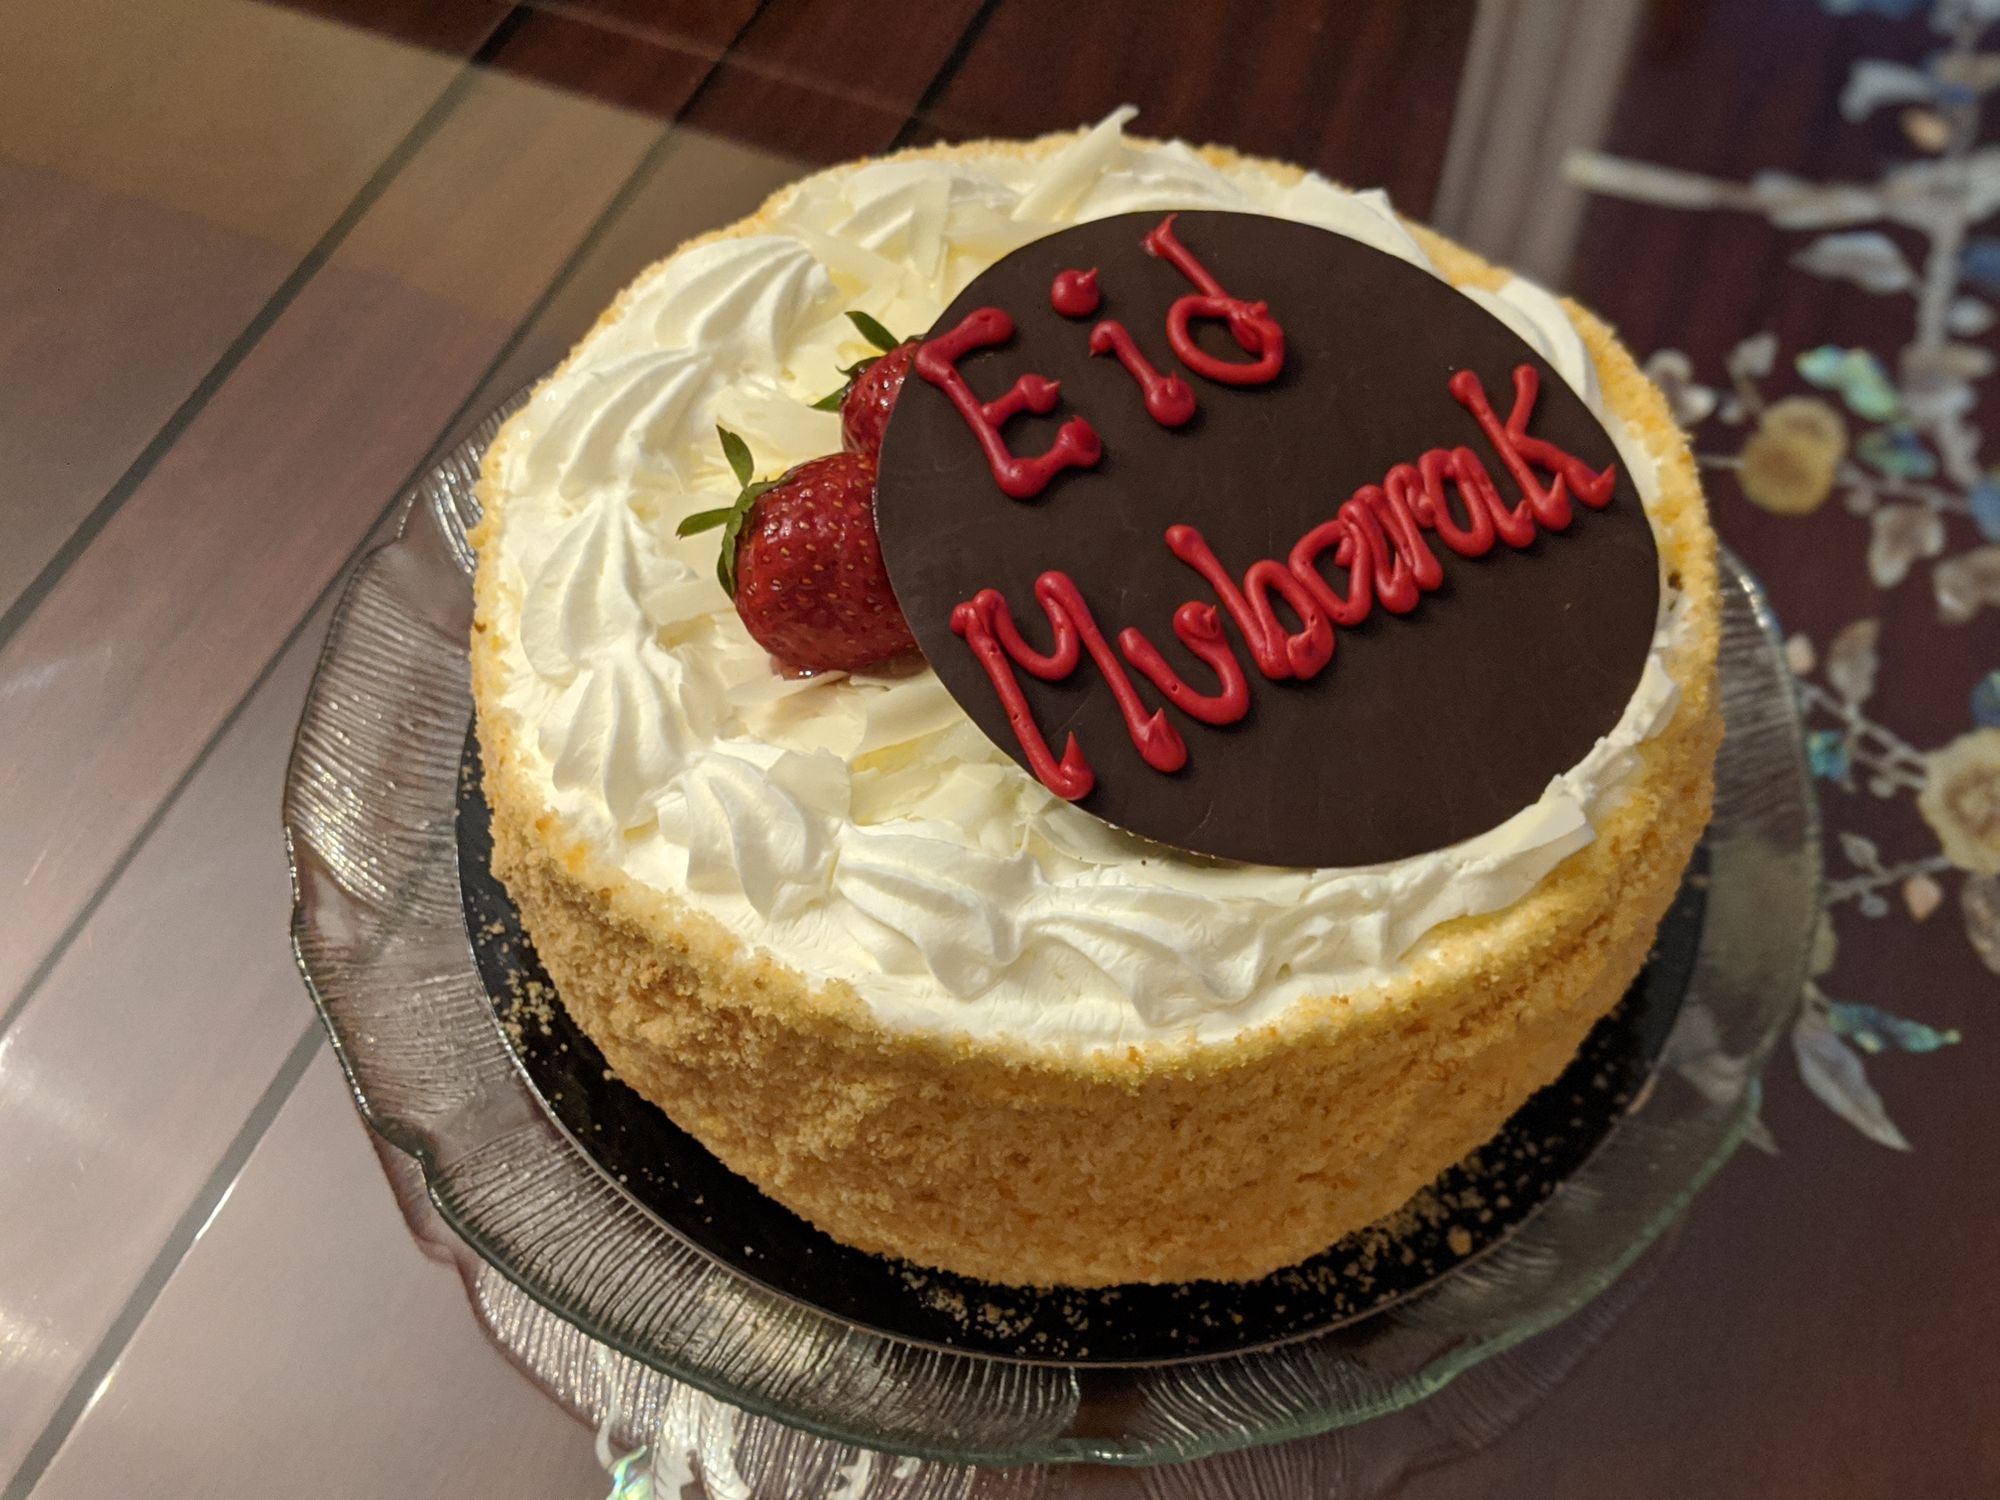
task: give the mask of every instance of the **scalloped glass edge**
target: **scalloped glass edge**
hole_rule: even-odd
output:
[[[730,1404],[831,1440],[950,1463],[1169,1463],[1330,1431],[1420,1402],[1474,1365],[1555,1326],[1609,1287],[1661,1234],[1736,1149],[1757,1113],[1759,1074],[1799,995],[1820,896],[1819,830],[1792,681],[1763,592],[1731,555],[1723,554],[1722,699],[1728,730],[1718,766],[1707,918],[1690,988],[1653,1087],[1581,1170],[1508,1240],[1424,1291],[1360,1323],[1256,1351],[1145,1367],[1081,1367],[1003,1360],[917,1345],[855,1326],[770,1292],[695,1250],[609,1181],[550,1121],[513,1062],[475,968],[459,901],[452,822],[459,750],[471,707],[466,659],[478,460],[518,396],[412,488],[397,535],[358,564],[335,611],[295,739],[282,811],[293,882],[293,951],[365,1121],[417,1165],[436,1211],[476,1252],[532,1300],[619,1353]]]
[[[378,1154],[413,1236],[428,1255],[456,1270],[474,1315],[502,1352],[559,1404],[601,1434],[607,1456],[642,1449],[656,1494],[675,1496],[699,1480],[719,1494],[841,1495],[848,1500],[1032,1500],[1104,1490],[1103,1470],[1064,1463],[977,1469],[882,1454],[746,1412],[615,1352],[528,1297],[440,1222],[415,1161],[378,1140]],[[1679,1218],[1610,1286],[1553,1328],[1473,1365],[1431,1397],[1375,1419],[1290,1441],[1240,1446],[1195,1460],[1135,1470],[1147,1500],[1241,1500],[1241,1496],[1341,1496],[1343,1500],[1389,1500],[1414,1476],[1489,1447],[1513,1430],[1592,1353],[1665,1269],[1687,1221]]]

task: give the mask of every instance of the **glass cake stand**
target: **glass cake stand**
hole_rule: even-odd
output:
[[[755,1474],[783,1472],[788,1493],[867,1495],[972,1494],[960,1464],[1017,1466],[975,1492],[1029,1495],[1063,1464],[1185,1465],[1186,1486],[1146,1493],[1241,1493],[1262,1463],[1351,1462],[1351,1447],[1255,1449],[1402,1415],[1468,1372],[1515,1394],[1547,1386],[1632,1292],[1632,1278],[1601,1302],[1736,1148],[1757,1113],[1759,1072],[1799,993],[1818,902],[1819,834],[1790,679],[1767,606],[1740,564],[1725,556],[1722,691],[1728,731],[1719,761],[1705,905],[1685,993],[1656,1073],[1606,1139],[1533,1216],[1490,1250],[1368,1317],[1258,1348],[1150,1363],[1084,1363],[1009,1357],[898,1337],[773,1290],[676,1233],[583,1152],[539,1100],[500,1028],[466,930],[456,858],[455,812],[470,699],[466,659],[477,460],[510,404],[414,489],[399,535],[359,566],[335,615],[298,731],[283,809],[295,889],[292,934],[300,968],[421,1235],[458,1261],[482,1320],[516,1360],[574,1408],[748,1493],[766,1493]],[[1512,1406],[1489,1395],[1475,1404],[1489,1424]]]

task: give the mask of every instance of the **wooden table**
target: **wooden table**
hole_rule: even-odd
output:
[[[1869,181],[1930,128],[1889,106],[1855,123],[1837,105],[1857,58],[1919,62],[1942,43],[1902,0],[1843,19],[1802,0],[1284,0],[1259,7],[1124,0],[672,0],[316,0],[281,7],[244,0],[13,0],[0,6],[0,1319],[0,1500],[113,1494],[597,1496],[606,1488],[583,1432],[485,1344],[450,1273],[422,1257],[403,1228],[290,964],[277,804],[283,760],[332,596],[407,481],[497,401],[553,362],[636,268],[812,166],[913,142],[1068,128],[1134,100],[1146,132],[1226,141],[1390,190],[1400,207],[1585,298],[1643,351],[1677,346],[1711,384],[1742,336],[1770,327],[1787,351],[1768,389],[1803,389],[1788,356],[1820,342],[1891,349],[1907,339],[1912,305],[1799,271],[1804,236],[1746,212],[1688,212],[1586,192],[1562,176],[1567,153],[1591,148],[1737,182],[1764,168]],[[1869,919],[1850,890],[1828,990],[1962,1031],[1958,1045],[1868,1063],[1914,1155],[1872,1145],[1820,1107],[1780,1058],[1766,1115],[1783,1154],[1743,1153],[1701,1200],[1675,1259],[1601,1350],[1519,1429],[1476,1457],[1412,1481],[1412,1497],[1966,1497],[2000,1495],[2000,1114],[1989,1102],[2000,1042],[2000,982],[1962,930],[1960,886],[1905,785],[1886,798],[1827,782],[1829,823],[1876,841],[1890,914]],[[1879,618],[1879,686],[1862,714],[1922,751],[1971,729],[1968,693],[2000,660],[2000,613],[1940,624],[1930,570],[1981,545],[1975,516],[1945,504],[1940,552],[1880,589],[1865,562],[1872,526],[1831,504],[1808,520],[1768,513],[1718,470],[1717,520],[1821,659],[1842,626]],[[1727,460],[1757,420],[1716,437]]]

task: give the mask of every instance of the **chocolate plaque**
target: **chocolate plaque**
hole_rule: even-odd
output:
[[[1062,231],[1010,254],[976,279],[931,329],[885,434],[876,503],[882,548],[894,590],[922,649],[948,689],[993,741],[1084,810],[1150,839],[1196,854],[1287,867],[1359,867],[1441,848],[1489,830],[1530,804],[1616,724],[1639,681],[1655,626],[1660,570],[1649,522],[1609,435],[1560,376],[1507,326],[1431,273],[1341,234],[1262,215],[1190,212],[1123,215]]]

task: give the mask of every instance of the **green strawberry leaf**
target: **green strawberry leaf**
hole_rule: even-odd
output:
[[[740,485],[749,485],[754,472],[754,464],[747,445],[740,436],[718,425],[717,432],[728,464]]]
[[[750,521],[757,499],[776,485],[777,481],[761,481],[746,486],[738,504],[730,509],[723,525],[722,541],[718,561],[717,576],[725,591],[733,598],[736,591],[736,577],[735,562],[739,538],[744,527]]]
[[[735,513],[735,505],[694,513],[683,519],[676,528],[676,536],[687,537],[725,524]]]
[[[869,343],[884,353],[894,350],[901,342],[880,323],[864,312],[849,310],[846,315],[856,328]]]
[[[812,409],[821,411],[836,412],[840,410],[853,383],[850,381],[821,399],[812,403]]]
[[[717,433],[730,468],[742,487],[732,505],[695,513],[683,519],[676,528],[676,534],[683,537],[722,527],[722,536],[716,576],[725,590],[733,599],[735,591],[735,557],[738,539],[758,499],[777,484],[778,480],[754,480],[754,461],[747,445],[739,435],[719,426]]]
[[[724,527],[718,559],[717,576],[725,592],[733,599],[736,591],[735,559],[738,541],[747,513],[747,509],[733,510]]]

